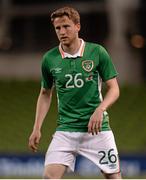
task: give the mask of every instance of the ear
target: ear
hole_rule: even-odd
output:
[[[76,27],[77,32],[79,32],[81,28],[81,24],[79,23],[78,23],[75,25]]]

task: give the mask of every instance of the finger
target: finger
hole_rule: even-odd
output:
[[[95,127],[96,129],[96,125],[94,124],[93,124],[91,129],[92,131],[92,135],[93,135],[97,132],[94,130],[96,130]]]
[[[38,136],[35,140],[35,144],[37,144],[38,146],[40,139]]]
[[[99,126],[97,121],[95,128],[95,131],[96,135],[97,135],[99,131]]]
[[[35,151],[33,152],[37,151],[37,144],[35,143],[35,139],[30,139],[29,144],[29,148],[33,151]]]
[[[101,131],[102,125],[102,121],[99,122],[99,128],[98,126],[99,131]]]
[[[37,152],[37,148],[38,150],[37,146],[30,146],[30,148],[33,152]]]
[[[96,129],[96,125],[93,125],[91,129],[92,135],[94,135],[98,133],[98,129]]]
[[[32,146],[30,148],[31,151],[36,152],[37,152],[37,148]]]
[[[92,135],[94,135],[94,130],[92,130]]]
[[[89,128],[89,131],[87,132],[92,133],[92,135],[96,134],[96,129],[95,131],[96,125],[97,122],[92,120],[93,121],[90,120],[88,128]]]
[[[89,120],[88,127],[88,133],[91,133],[92,131],[91,129],[92,125],[92,124]]]
[[[32,149],[33,152],[37,152],[38,148],[36,147]]]
[[[103,119],[103,112],[100,120],[99,123],[99,131],[101,131]]]
[[[88,133],[92,133],[92,135],[94,135],[94,131],[95,123],[92,121],[90,121],[88,125]]]

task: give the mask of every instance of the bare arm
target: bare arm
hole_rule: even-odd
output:
[[[102,124],[103,112],[109,107],[118,99],[119,95],[119,88],[116,78],[112,78],[114,79],[111,79],[107,81],[106,80],[107,91],[103,101],[101,103],[96,109],[90,118],[90,120],[88,126],[88,132],[93,134],[94,136],[94,133],[98,133],[100,129]]]
[[[46,115],[50,107],[51,100],[52,96],[52,89],[47,89],[41,88],[37,103],[36,109],[36,113],[34,125],[33,130],[30,136],[29,141],[29,146],[31,150],[35,152],[37,151],[37,147],[39,143],[41,136],[41,128]]]

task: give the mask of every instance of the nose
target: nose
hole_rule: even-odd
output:
[[[65,34],[65,28],[61,27],[60,29],[60,33],[61,35]]]

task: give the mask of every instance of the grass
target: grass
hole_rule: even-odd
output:
[[[115,134],[116,139],[120,150],[125,152],[130,151],[130,152],[145,151],[146,145],[145,133],[146,131],[146,120],[145,122],[146,113],[145,108],[146,100],[145,91],[146,93],[146,88],[145,84],[140,86],[126,86],[121,88],[121,93],[120,98],[115,105],[111,108],[109,112],[111,116],[111,125]]]
[[[37,99],[37,97],[39,93],[40,84],[37,82],[17,82],[14,81],[10,82],[0,82],[0,96],[1,94],[0,101],[0,107],[1,122],[0,133],[1,141],[0,152],[28,152],[28,147],[27,147],[29,135],[30,135],[33,125],[35,113],[35,107]],[[40,150],[43,151],[47,148],[48,141],[49,141],[51,137],[50,134],[52,134],[55,128],[56,110],[51,108],[51,111],[50,111],[48,120],[43,127],[43,129],[42,136],[43,136],[41,144]],[[54,100],[52,106],[54,106],[55,101]],[[44,137],[44,133],[45,131],[45,135]]]
[[[34,121],[35,112],[35,108],[38,94],[39,94],[40,84],[39,82],[31,81],[12,81],[8,82],[0,81],[0,123],[1,121],[0,130],[0,134],[1,140],[0,151],[1,153],[6,152],[13,152],[18,153],[29,152],[27,145],[29,136],[31,132]],[[124,152],[141,152],[145,150],[146,146],[145,131],[146,133],[146,123],[145,119],[146,115],[145,108],[146,100],[145,91],[146,93],[146,88],[145,84],[140,86],[125,86],[121,87],[121,95],[119,100],[109,109],[110,119],[110,123],[115,135],[119,151]],[[50,141],[56,125],[57,112],[56,103],[56,97],[54,94],[53,99],[50,111],[47,116],[43,125],[42,132],[42,137],[40,147],[40,152],[45,152]]]

